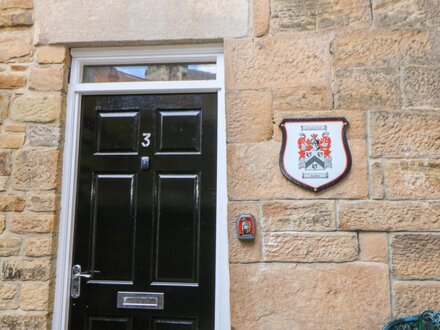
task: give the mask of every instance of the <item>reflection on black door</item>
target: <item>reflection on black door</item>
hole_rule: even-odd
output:
[[[217,94],[181,94],[168,95],[83,96],[82,100],[81,125],[73,265],[80,265],[84,276],[80,280],[81,286],[78,298],[70,298],[70,329],[111,330],[127,329],[177,330],[214,329],[215,250],[216,198]],[[125,308],[118,308],[118,293],[125,293]],[[154,293],[163,293],[163,309],[157,303]],[[132,292],[154,294],[138,298],[130,296]]]

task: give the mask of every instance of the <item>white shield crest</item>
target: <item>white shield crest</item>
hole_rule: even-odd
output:
[[[284,176],[296,184],[304,188],[317,192],[333,185],[341,180],[349,173],[351,166],[351,156],[346,137],[346,131],[349,125],[348,121],[342,117],[335,118],[294,118],[284,119],[280,124],[283,134],[283,138],[280,156],[280,167]]]

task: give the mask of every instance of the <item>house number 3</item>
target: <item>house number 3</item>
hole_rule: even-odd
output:
[[[151,133],[143,133],[143,142],[141,142],[141,146],[144,148],[148,148],[149,147],[151,143],[150,139],[151,137]]]

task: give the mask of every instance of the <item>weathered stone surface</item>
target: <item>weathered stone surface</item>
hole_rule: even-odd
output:
[[[397,201],[339,201],[339,229],[344,230],[386,231],[440,231],[440,202],[415,202],[407,201],[403,202]]]
[[[7,73],[0,73],[0,88],[5,89],[12,89],[17,88],[24,87],[26,83],[26,79],[25,76],[17,74]]]
[[[7,187],[9,180],[9,176],[0,176],[0,191],[4,191],[8,188]]]
[[[360,28],[368,28],[371,22],[370,3],[368,0],[319,0],[315,2],[318,4],[317,9],[317,30],[338,30],[345,27],[357,29]]]
[[[360,251],[359,259],[363,261],[384,262],[388,262],[388,239],[386,233],[359,233],[359,237]]]
[[[15,214],[10,216],[10,231],[16,233],[48,233],[53,231],[55,224],[55,215],[46,215],[24,214]]]
[[[230,265],[231,279],[231,316],[232,328],[236,330],[286,330],[286,325],[291,329],[379,329],[390,319],[389,284],[388,268],[385,264],[377,263],[356,263],[321,265],[312,265],[281,263],[251,264],[243,264]]]
[[[7,11],[9,12],[4,12],[0,13],[0,27],[12,27],[25,26],[29,26],[33,24],[33,20],[32,13],[28,11],[12,11],[14,12]]]
[[[227,130],[228,142],[233,143],[244,143],[265,141],[271,139],[272,135],[272,96],[270,92],[244,91],[240,92],[229,92],[226,98]]]
[[[287,33],[295,31],[311,31],[316,29],[316,15],[315,0],[298,1],[296,0],[291,1],[283,0],[271,0],[271,18],[270,22],[272,34],[283,33]]]
[[[413,0],[397,0],[393,1],[383,0],[372,0],[373,6],[374,25],[388,27],[409,27],[413,28],[434,27],[438,27],[440,23],[440,4],[435,0],[427,0],[423,1]]]
[[[356,233],[304,233],[274,232],[272,233],[264,233],[263,243],[263,255],[265,260],[270,261],[284,261],[307,262],[335,262],[352,261],[358,258],[358,242]]]
[[[331,88],[323,87],[319,87],[303,85],[293,88],[282,88],[273,90],[273,109],[277,111],[307,110],[328,109],[332,109],[332,93]]]
[[[274,140],[278,141],[282,141],[282,132],[279,125],[284,118],[312,118],[335,117],[345,117],[348,121],[350,125],[347,131],[347,137],[349,140],[356,139],[365,139],[367,134],[366,133],[366,115],[364,111],[345,111],[341,110],[319,111],[295,111],[294,108],[289,111],[278,111],[274,107]]]
[[[366,157],[366,146],[364,140],[350,140],[349,144],[353,160],[352,170],[345,179],[333,187],[329,188],[318,193],[311,192],[297,186],[283,176],[278,166],[280,147],[280,143],[272,141],[255,144],[237,144],[228,146],[228,192],[231,200],[286,199],[346,198],[362,198],[368,196],[367,166]]]
[[[11,151],[1,150],[0,151],[0,175],[5,176],[10,175],[11,171]]]
[[[7,149],[16,149],[22,146],[24,142],[25,135],[22,133],[12,133],[6,132],[8,133],[0,133],[0,148]]]
[[[228,218],[229,254],[229,261],[233,263],[238,262],[253,262],[261,260],[261,227],[259,222],[260,216],[260,207],[258,203],[254,202],[228,202]],[[254,241],[240,241],[237,239],[236,228],[236,217],[241,214],[245,214],[245,213],[254,215],[256,218],[256,235]]]
[[[0,214],[0,234],[3,233],[4,229],[5,229],[6,219],[5,215]]]
[[[416,31],[369,30],[367,31],[357,31],[340,35],[335,40],[333,48],[334,50],[335,66],[340,67],[367,67],[391,65],[397,65],[403,60],[408,57],[417,56],[424,53],[429,46],[428,39],[428,35],[426,32]]]
[[[248,40],[225,40],[225,61],[226,87],[230,89],[286,88],[301,86],[315,86],[315,88],[331,88],[331,61],[329,48],[331,36],[326,35],[300,34],[295,36]]]
[[[29,141],[29,145],[42,146],[58,146],[60,143],[60,126],[32,124],[28,126],[27,134]]]
[[[0,315],[0,329],[28,330],[30,329],[35,330],[46,330],[49,325],[48,317],[45,315],[33,315],[28,313],[24,314],[17,314],[15,313],[10,315],[6,314]]]
[[[373,199],[383,199],[384,197],[384,181],[382,163],[379,161],[372,161],[370,165],[371,180],[370,185],[370,197]]]
[[[254,35],[259,37],[264,35],[268,33],[269,28],[270,12],[270,0],[253,0],[253,21]]]
[[[67,52],[67,48],[66,48],[62,46],[43,46],[38,48],[37,55],[37,62],[41,64],[45,64],[64,63],[68,55]]]
[[[64,89],[65,73],[64,66],[58,65],[59,66],[41,67],[32,67],[30,71],[29,86],[30,90],[47,91],[60,91]]]
[[[50,260],[34,260],[8,259],[3,262],[2,269],[2,280],[21,280],[25,281],[29,280],[40,281],[47,281],[50,277]]]
[[[0,195],[0,211],[14,211],[14,212],[18,211],[22,211],[24,208],[24,200],[23,196],[11,195]]]
[[[17,292],[17,287],[16,285],[8,284],[0,284],[0,299],[10,299],[14,298]]]
[[[374,68],[340,69],[335,72],[335,107],[339,109],[372,109],[377,108],[388,109],[392,109],[400,107],[400,103],[399,80],[397,70],[388,68]]]
[[[415,106],[440,107],[440,67],[426,67],[412,66],[410,67],[406,67],[403,71],[403,92],[404,104],[407,106]]]
[[[8,132],[17,132],[15,133],[21,132],[25,132],[26,130],[26,125],[22,124],[9,124],[5,127],[5,131]]]
[[[59,207],[60,196],[53,193],[39,193],[34,195],[30,195],[27,197],[26,206],[27,210],[39,212],[44,212],[57,211]]]
[[[32,95],[26,95],[16,98],[13,104],[12,109],[11,118],[14,120],[29,122],[41,122],[45,123],[54,121],[60,118],[62,99],[60,95],[45,95],[43,96],[30,94]]]
[[[397,234],[392,237],[391,249],[392,247],[392,257],[393,273],[396,278],[401,279],[421,279],[425,280],[434,279],[440,279],[440,235],[432,234]]]
[[[24,248],[24,252],[26,256],[33,257],[49,256],[52,255],[53,251],[53,243],[52,238],[48,237],[43,237],[45,238],[32,238],[26,239]]]
[[[422,110],[398,111],[373,111],[370,118],[371,136],[371,157],[403,158],[408,157],[417,158],[424,158],[422,157],[436,158],[440,158],[440,131],[438,128],[440,125],[440,113],[437,111]]]
[[[49,306],[50,292],[49,283],[23,283],[21,290],[20,301],[20,305],[21,309],[29,311],[42,311],[47,310]]]
[[[385,160],[384,165],[385,191],[388,199],[413,199],[436,198],[440,198],[440,160]]]
[[[15,189],[20,190],[49,190],[57,187],[59,174],[58,168],[59,156],[59,150],[47,149],[47,150],[40,149],[36,150],[23,150],[18,152],[15,158],[13,169],[13,179],[12,184]]]
[[[15,58],[19,58],[25,56],[30,55],[32,48],[32,34],[28,31],[12,31],[5,33],[0,33],[0,62],[5,62]]]
[[[2,123],[3,119],[4,116],[5,118],[8,114],[9,105],[10,101],[10,94],[9,94],[3,93],[5,94],[0,94],[0,124]]]
[[[0,238],[0,256],[2,257],[6,257],[13,256],[19,254],[21,246],[21,240],[18,238],[6,237],[2,237],[4,238]]]
[[[27,9],[31,9],[33,6],[33,1],[31,0],[0,0],[0,9],[9,9],[16,8]]]
[[[411,315],[417,315],[428,309],[435,310],[440,310],[440,301],[438,298],[440,295],[440,282],[409,282],[395,281],[393,287],[394,294],[393,299],[394,312],[397,317],[401,317]]]
[[[332,231],[336,229],[336,224],[335,207],[334,202],[330,201],[271,201],[262,204],[262,225],[263,231],[268,231],[272,232],[281,231]]]

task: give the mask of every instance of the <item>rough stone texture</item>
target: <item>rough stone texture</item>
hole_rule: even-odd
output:
[[[340,69],[335,72],[335,107],[339,109],[372,109],[376,108],[389,109],[399,108],[400,104],[400,96],[398,72],[394,69],[387,67],[385,68],[367,68],[345,69]]]
[[[24,87],[26,83],[26,79],[25,76],[17,74],[5,73],[0,73],[0,89],[13,89],[17,88]]]
[[[371,178],[370,187],[370,197],[373,199],[383,199],[384,197],[384,183],[383,170],[382,163],[378,161],[373,161],[370,165],[370,174]]]
[[[11,151],[1,150],[0,151],[0,175],[4,176],[9,175],[10,175],[11,171]]]
[[[0,9],[10,9],[14,8],[27,9],[31,9],[33,6],[33,1],[31,0],[0,0]]]
[[[316,10],[315,5],[316,1],[312,0],[299,1],[295,0],[291,1],[285,0],[271,0],[271,19],[270,23],[271,27],[271,31],[273,34],[300,31],[312,31],[316,29]]]
[[[25,136],[21,133],[0,133],[0,148],[9,149],[16,149],[22,146],[23,145]]]
[[[29,86],[30,90],[45,91],[60,91],[64,89],[65,85],[65,77],[64,66],[60,65],[59,66],[41,67],[32,67],[30,71]]]
[[[261,260],[261,243],[260,206],[254,202],[228,202],[228,236],[231,238],[229,242],[229,261],[233,263],[238,262],[253,262]],[[236,217],[241,214],[245,214],[245,213],[254,215],[256,218],[256,236],[254,241],[240,241],[237,239],[236,228]]]
[[[24,249],[24,253],[26,256],[33,257],[49,256],[52,255],[53,251],[53,241],[51,237],[46,237],[42,238],[32,238],[26,239]]]
[[[301,35],[294,36],[249,40],[225,40],[225,69],[226,87],[232,89],[284,88],[302,86],[313,86],[317,88],[330,87],[331,82],[330,53],[330,36],[324,35]]]
[[[16,98],[13,104],[12,109],[11,117],[13,120],[29,122],[40,122],[44,123],[58,120],[60,117],[62,103],[61,95],[39,95],[29,94],[31,95],[26,95]]]
[[[282,233],[274,232],[274,233],[264,233],[263,255],[265,260],[270,261],[284,261],[307,262],[335,262],[352,261],[356,259],[358,255],[358,244],[357,235],[353,233]]]
[[[227,130],[228,142],[233,143],[242,143],[257,142],[269,140],[272,136],[272,96],[270,92],[243,91],[241,92],[231,92],[226,95]]]
[[[28,330],[30,329],[37,330],[46,330],[50,324],[46,315],[40,315],[42,314],[34,315],[29,313],[23,314],[17,314],[13,313],[15,314],[10,314],[0,315],[0,329]]]
[[[254,32],[253,30],[255,36],[262,36],[268,33],[269,28],[270,12],[270,0],[253,0],[253,26]]]
[[[245,144],[229,145],[228,152],[228,188],[229,198],[233,200],[286,199],[306,199],[329,198],[362,198],[368,196],[366,153],[365,140],[350,140],[349,145],[353,159],[352,169],[348,176],[336,186],[330,188],[317,193],[311,192],[297,186],[283,176],[279,168],[278,163],[279,155],[281,144],[273,141],[255,144]]]
[[[339,201],[339,229],[344,230],[384,231],[440,231],[440,202],[415,202],[407,201],[403,202],[397,201]]]
[[[439,91],[440,87],[440,67],[418,67],[412,66],[410,67],[406,67],[403,72],[403,92],[404,104],[407,106],[432,107],[440,107],[440,95]]]
[[[394,296],[393,297],[394,314],[398,317],[400,317],[419,314],[428,309],[436,310],[440,310],[440,301],[438,298],[440,295],[440,282],[408,282],[396,281],[393,285]]]
[[[356,262],[347,264],[313,265],[278,263],[263,264],[231,265],[231,306],[232,328],[236,330],[246,330],[250,329],[261,330],[285,330],[287,324],[289,329],[380,329],[390,318],[390,298],[388,270],[386,264],[376,263],[360,263]]]
[[[359,259],[363,261],[382,262],[388,262],[388,241],[386,233],[360,233],[359,236],[360,252]]]
[[[2,280],[19,280],[26,281],[30,280],[39,281],[47,281],[50,277],[50,260],[22,260],[18,258],[8,259],[3,262],[2,269]]]
[[[102,43],[109,43],[142,41],[187,40],[219,40],[223,38],[242,37],[248,32],[248,25],[249,1],[243,0],[165,0],[159,2],[155,0],[137,1],[128,3],[124,0],[114,0],[110,7],[107,0],[98,0],[91,2],[87,0],[80,0],[73,3],[69,0],[54,1],[50,0],[35,0],[35,14],[37,27],[37,41],[43,44]],[[91,16],[90,13],[98,13]]]
[[[8,61],[12,59],[19,58],[25,56],[30,55],[32,48],[32,35],[27,31],[16,31],[12,32],[0,32],[0,62],[4,62]]]
[[[392,239],[391,247],[392,249],[392,263],[394,276],[399,279],[419,279],[426,280],[433,279],[440,280],[440,235],[430,234],[396,234]]]
[[[271,201],[262,204],[262,225],[263,231],[277,232],[278,231],[332,231],[336,229],[336,224],[335,207],[334,202],[330,201]]]
[[[11,195],[0,195],[0,211],[14,211],[14,212],[23,210],[25,202],[23,196]]]
[[[57,187],[59,174],[58,168],[59,154],[59,150],[47,149],[48,150],[41,149],[36,150],[23,150],[18,152],[15,159],[13,167],[13,179],[12,184],[15,189],[20,190],[49,190]]]
[[[330,86],[317,87],[304,85],[292,88],[285,88],[275,89],[273,92],[273,109],[279,111],[299,110],[302,109],[307,110],[328,109],[332,108],[332,94]]]
[[[50,291],[48,283],[24,283],[21,288],[20,305],[21,309],[29,311],[43,311],[48,309],[50,296]]]
[[[0,234],[3,233],[4,229],[5,229],[6,219],[5,215],[0,214]]]
[[[17,11],[9,12],[11,11],[6,12],[6,11],[0,13],[0,27],[2,28],[9,27],[28,26],[33,24],[33,20],[32,13],[30,12]]]
[[[60,138],[61,130],[60,126],[56,126],[42,125],[33,124],[28,126],[27,136],[29,140],[29,145],[42,146],[47,146],[49,147],[54,146],[58,146],[60,142]]]
[[[26,209],[32,211],[40,212],[44,212],[57,211],[59,208],[60,196],[53,193],[38,193],[40,194],[30,195],[27,196]]]
[[[55,224],[55,215],[16,214],[10,216],[10,226],[9,231],[16,233],[49,233],[53,231]]]
[[[67,60],[65,59],[68,57],[67,48],[60,46],[43,46],[39,48],[38,47],[37,56],[37,62],[41,64],[49,64],[62,63]]]
[[[22,124],[10,124],[6,126],[5,129],[6,132],[25,132],[26,130],[26,125]]]
[[[0,238],[0,256],[2,257],[6,257],[13,256],[19,254],[21,246],[21,240],[18,238],[6,237],[2,237],[4,238]]]
[[[16,285],[6,284],[0,284],[0,299],[10,299],[14,298],[17,292],[17,287]]]
[[[373,67],[389,65],[397,65],[406,58],[423,54],[429,46],[428,39],[428,33],[420,31],[376,30],[359,31],[343,34],[336,37],[334,44],[334,65],[338,67]]]
[[[0,176],[0,191],[4,191],[8,188],[7,187],[9,181],[9,177],[7,176]]]
[[[400,158],[440,158],[440,131],[438,128],[440,125],[440,114],[438,111],[422,110],[411,110],[406,112],[380,111],[373,111],[371,114],[371,121],[370,125],[371,129],[371,157],[377,157]]]
[[[440,160],[388,160],[384,162],[384,171],[386,195],[388,199],[415,199],[436,198],[440,198]]]

